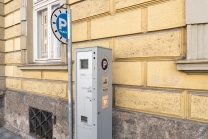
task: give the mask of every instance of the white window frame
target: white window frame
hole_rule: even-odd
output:
[[[187,73],[188,74],[197,74],[199,75],[204,74],[208,75],[208,48],[207,46],[208,42],[207,38],[208,30],[208,16],[206,16],[208,12],[208,4],[207,0],[199,0],[201,1],[193,0],[186,0],[186,20],[187,32],[186,36],[187,46],[186,56],[183,59],[175,61],[177,65],[177,70],[183,71]]]
[[[34,62],[41,62],[39,63],[53,61],[61,62],[61,56],[58,58],[54,58],[48,59],[50,58],[45,58],[39,59],[38,56],[38,36],[40,29],[38,29],[38,11],[42,10],[46,8],[47,8],[48,12],[48,18],[47,16],[48,22],[48,28],[47,26],[48,34],[47,32],[48,38],[48,44],[47,42],[48,48],[48,57],[52,56],[51,55],[51,37],[49,36],[53,35],[51,28],[50,22],[51,14],[49,13],[52,13],[51,8],[53,5],[60,4],[59,0],[43,0],[38,2],[37,0],[33,0],[33,32],[33,50],[34,54],[33,59]]]

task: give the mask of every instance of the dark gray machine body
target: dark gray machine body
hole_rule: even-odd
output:
[[[107,48],[100,47],[94,46],[96,47],[92,47],[75,49],[75,108],[75,139],[112,139],[112,50]]]

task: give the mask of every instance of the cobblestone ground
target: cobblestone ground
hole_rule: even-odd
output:
[[[4,128],[0,128],[0,139],[23,139],[21,138],[20,137],[16,135]]]

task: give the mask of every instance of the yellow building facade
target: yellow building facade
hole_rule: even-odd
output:
[[[77,48],[91,46],[100,46],[112,49],[113,81],[113,139],[132,138],[201,138],[199,137],[208,138],[208,128],[207,124],[208,120],[208,77],[206,74],[206,58],[197,56],[193,59],[195,50],[199,56],[204,52],[207,53],[205,47],[206,43],[201,44],[202,47],[194,48],[201,45],[196,41],[194,42],[188,39],[190,34],[189,29],[202,24],[205,26],[206,22],[194,23],[187,22],[188,14],[188,1],[182,0],[60,0],[56,2],[65,7],[71,8],[72,12],[72,36],[73,62],[74,60],[74,49]],[[34,21],[34,4],[32,0],[0,0],[0,90],[4,91],[4,126],[10,130],[18,134],[24,138],[30,138],[28,107],[32,107],[51,112],[56,116],[57,121],[53,129],[53,136],[57,139],[65,139],[68,135],[67,106],[68,90],[67,55],[67,46],[61,43],[61,59],[57,62],[50,61],[40,62],[34,61],[34,27],[36,23]],[[200,34],[200,26],[196,32]],[[200,41],[200,35],[196,36]]]

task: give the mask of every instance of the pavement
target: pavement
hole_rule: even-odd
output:
[[[22,139],[22,138],[18,136],[4,128],[0,128],[0,139]]]

